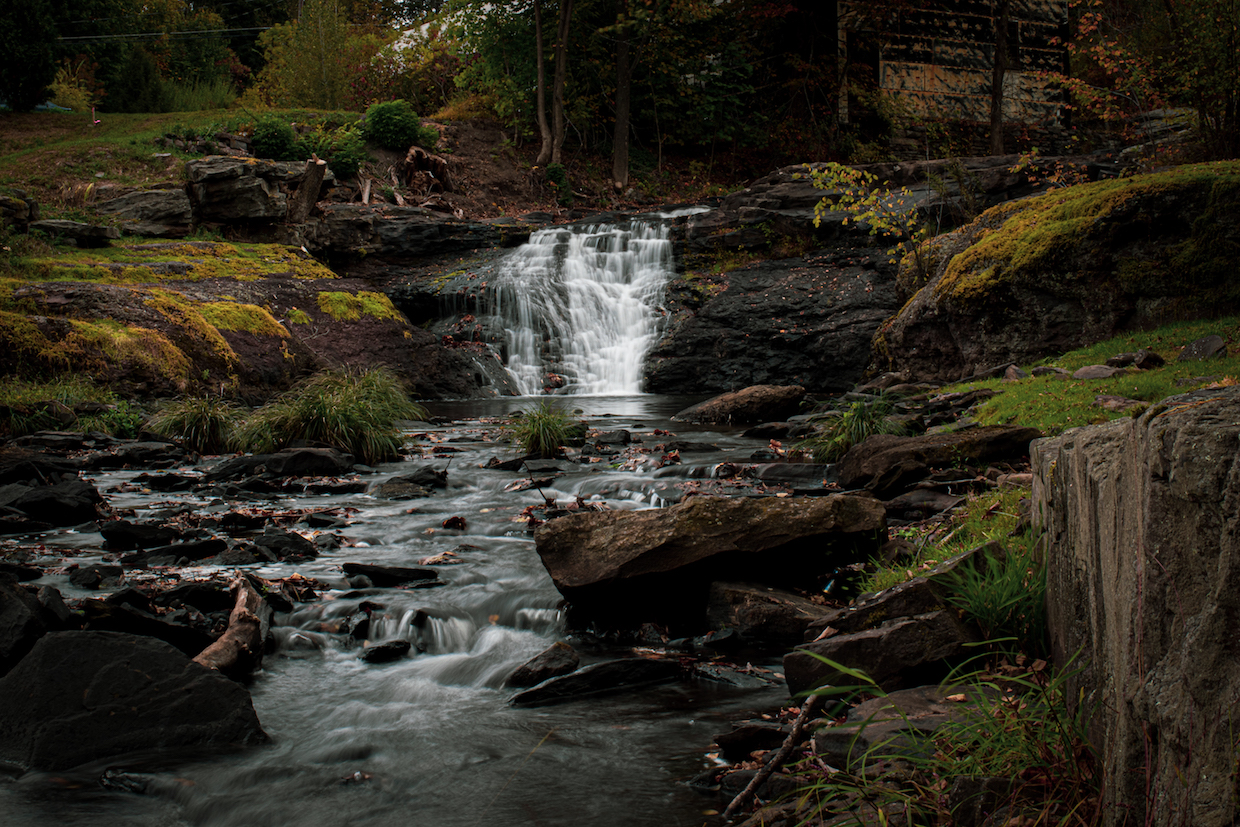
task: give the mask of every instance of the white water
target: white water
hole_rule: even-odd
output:
[[[610,225],[549,228],[532,233],[530,241],[509,256],[495,284],[493,312],[503,319],[508,369],[523,395],[537,395],[555,384],[551,376],[563,377],[562,394],[612,396],[642,393],[642,360],[661,332],[665,314],[659,304],[673,267],[670,221],[633,221],[627,230]]]

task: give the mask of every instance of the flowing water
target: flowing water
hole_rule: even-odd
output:
[[[250,683],[254,705],[273,743],[230,755],[159,757],[143,778],[144,794],[102,789],[97,780],[110,762],[73,772],[0,780],[0,825],[85,827],[252,824],[273,827],[424,825],[430,827],[533,825],[564,827],[674,827],[718,822],[702,812],[720,805],[681,784],[707,766],[712,734],[728,730],[728,721],[772,708],[787,697],[783,688],[742,690],[698,680],[536,709],[511,709],[503,680],[517,666],[563,636],[559,599],[517,514],[539,500],[537,491],[505,492],[517,475],[478,468],[491,456],[513,456],[487,418],[530,403],[529,399],[432,405],[432,412],[459,421],[414,434],[427,459],[381,466],[373,480],[404,473],[425,461],[443,469],[449,459],[431,457],[434,447],[452,446],[448,489],[424,500],[388,501],[361,494],[276,499],[265,508],[356,508],[343,532],[352,544],[305,564],[256,567],[259,575],[276,579],[297,571],[333,585],[319,600],[278,619],[278,647]],[[569,399],[595,427],[649,434],[654,428],[675,429],[679,438],[714,443],[718,451],[686,456],[685,466],[624,471],[593,464],[559,477],[545,493],[566,502],[578,496],[624,510],[658,505],[677,484],[705,475],[722,460],[742,461],[758,444],[732,433],[672,426],[667,416],[695,400],[638,396]],[[418,590],[370,589],[351,595],[338,566],[347,561],[408,566],[427,556],[456,550],[461,564],[440,567],[444,588]],[[344,635],[323,632],[333,620],[356,610],[363,598],[385,606],[370,637],[419,637],[427,651],[391,664],[366,665]],[[114,472],[93,478],[114,506],[137,509],[139,518],[167,504],[168,496],[108,491],[138,472]],[[46,539],[49,559],[72,551],[83,566],[96,560],[99,534],[66,532]],[[224,510],[237,505],[185,497],[198,510]],[[64,575],[48,575],[42,581],[79,597]],[[448,516],[465,516],[465,531],[445,530],[441,524]],[[429,618],[420,632],[409,622],[420,609]],[[586,662],[614,654],[583,648]]]
[[[535,395],[548,388],[579,395],[629,395],[641,392],[644,356],[660,335],[666,316],[659,304],[674,267],[670,234],[674,218],[700,211],[693,209],[632,220],[624,226],[605,224],[553,227],[532,233],[530,240],[507,257],[492,287],[490,313],[499,317],[504,330],[506,365],[523,395]]]

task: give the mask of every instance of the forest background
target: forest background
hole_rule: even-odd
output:
[[[434,120],[492,117],[510,131],[515,144],[538,144],[538,166],[565,162],[564,152],[611,160],[611,177],[617,189],[658,176],[673,153],[681,164],[713,165],[725,152],[736,178],[807,160],[885,161],[890,134],[907,115],[898,98],[880,93],[872,65],[840,61],[838,16],[844,9],[879,41],[911,8],[954,7],[938,0],[884,0],[859,4],[799,0],[118,0],[26,0],[0,9],[0,98],[14,111],[49,102],[75,112],[157,112],[231,108],[257,118],[273,108],[344,112],[331,127],[348,132],[371,103],[401,98]],[[1074,125],[1121,127],[1134,112],[1180,107],[1197,128],[1191,161],[1240,155],[1240,0],[1066,0],[1064,7],[1065,68],[1044,78],[1064,94],[1063,117]],[[998,32],[1016,0],[981,0]]]

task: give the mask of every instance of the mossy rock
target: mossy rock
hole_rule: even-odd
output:
[[[1204,318],[1240,311],[1240,281],[1233,277],[1240,256],[1240,161],[1186,166],[1162,172],[1069,187],[992,208],[970,225],[931,240],[935,270],[900,312],[879,330],[874,368],[910,371],[918,377],[951,381],[1004,362],[1030,362],[1106,339],[1125,330],[1183,319]],[[906,266],[900,281],[906,288],[917,285]]]

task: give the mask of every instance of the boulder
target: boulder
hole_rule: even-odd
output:
[[[190,561],[204,560],[224,552],[228,549],[228,542],[221,538],[208,538],[160,546],[123,556],[119,561],[123,567],[143,567],[163,565],[173,565],[183,560]]]
[[[783,658],[784,673],[792,697],[822,685],[841,684],[853,685],[856,681],[819,659],[823,657],[849,668],[862,671],[887,692],[902,685],[941,679],[948,671],[947,662],[969,651],[968,645],[978,640],[976,634],[962,623],[954,610],[941,610],[923,614],[890,620],[877,627],[850,634],[842,634],[801,645]]]
[[[796,413],[800,403],[806,392],[804,387],[794,386],[754,385],[741,390],[725,393],[685,409],[674,415],[673,420],[694,423],[743,425],[783,418]]]
[[[846,489],[864,488],[883,498],[890,498],[926,476],[931,466],[955,466],[961,463],[983,464],[1018,459],[1028,454],[1030,441],[1042,435],[1037,429],[1012,426],[987,426],[956,431],[910,437],[876,434],[850,449],[836,466],[840,485]]]
[[[1219,335],[1210,335],[1196,340],[1183,348],[1177,357],[1176,362],[1199,361],[1204,361],[1209,359],[1226,357],[1227,353],[1226,343]]]
[[[509,702],[511,706],[522,707],[541,706],[572,701],[587,697],[616,693],[679,679],[682,675],[682,669],[678,660],[658,660],[637,657],[601,662],[549,680],[515,695]]]
[[[114,632],[153,638],[167,643],[191,658],[199,654],[214,642],[210,634],[182,623],[173,622],[129,604],[97,599],[82,600],[81,608],[85,618],[84,629],[88,631],[99,631]]]
[[[69,582],[80,589],[95,590],[102,588],[110,588],[118,586],[125,577],[121,566],[100,564],[76,568],[69,573]]]
[[[30,230],[42,232],[57,239],[73,241],[78,247],[87,248],[107,247],[113,240],[120,238],[120,230],[115,227],[98,225],[63,219],[46,219],[32,222],[28,225]]]
[[[49,485],[30,485],[16,483],[0,486],[0,508],[14,509],[30,519],[56,526],[70,526],[94,521],[100,516],[96,506],[104,501],[93,483],[74,478],[61,480]]]
[[[1109,379],[1127,373],[1127,369],[1122,367],[1114,367],[1103,365],[1088,365],[1078,369],[1072,373],[1072,378],[1078,380],[1094,380]]]
[[[1054,659],[1072,670],[1063,694],[1088,721],[1104,779],[1103,824],[1137,823],[1160,827],[1190,823],[1198,827],[1225,827],[1240,818],[1240,805],[1235,797],[1236,698],[1240,696],[1240,659],[1236,655],[1236,618],[1240,616],[1240,592],[1235,575],[1240,569],[1240,454],[1240,386],[1169,397],[1137,417],[1078,429],[1033,444],[1033,515],[1048,544],[1048,623]]]
[[[83,468],[91,470],[112,470],[128,468],[161,468],[183,463],[187,457],[186,451],[179,446],[168,442],[126,442],[106,451],[89,454],[82,459]]]
[[[790,591],[767,586],[717,582],[711,584],[708,597],[707,618],[709,625],[716,629],[733,629],[744,639],[752,641],[801,641],[809,624],[827,614],[830,610]]]
[[[131,192],[123,196],[93,204],[92,209],[96,212],[114,217],[119,220],[126,234],[170,238],[182,238],[190,232],[192,220],[192,207],[188,194],[180,188]]]
[[[724,758],[732,762],[740,762],[746,760],[753,751],[775,749],[782,746],[788,735],[791,728],[776,721],[747,721],[734,725],[731,731],[714,736],[713,741],[719,748]]]
[[[298,533],[285,530],[274,525],[267,525],[261,535],[252,538],[254,545],[266,551],[276,559],[281,560],[298,561],[318,557],[318,549],[315,544]]]
[[[47,634],[13,670],[0,680],[0,755],[0,761],[27,770],[59,771],[101,759],[114,759],[132,751],[167,750],[169,760],[182,758],[186,748],[229,748],[266,741],[248,693],[240,684],[193,662],[170,646],[152,638],[109,632],[72,631]]]
[[[515,688],[532,687],[549,679],[570,673],[577,669],[580,659],[575,650],[568,644],[562,641],[556,643],[519,667],[510,675],[506,682],[506,686]]]
[[[134,523],[123,519],[106,521],[99,523],[99,530],[109,550],[125,550],[165,545],[181,537],[180,531],[169,526],[147,523]]]
[[[424,583],[430,581],[437,581],[439,575],[434,569],[387,566],[349,562],[345,562],[341,567],[345,574],[351,577],[364,576],[376,587],[395,587],[412,583]]]
[[[305,174],[304,164],[225,156],[210,156],[186,162],[186,171],[198,220],[223,223],[240,223],[250,221],[274,221],[284,219],[288,211],[287,187]]]
[[[412,648],[411,641],[398,638],[365,646],[358,658],[364,662],[374,664],[392,662],[404,658]]]
[[[235,457],[220,462],[204,474],[204,481],[213,482],[242,479],[259,474],[266,473],[281,477],[298,476],[339,476],[353,471],[354,464],[352,456],[330,448],[294,448],[270,454],[257,454]]]
[[[867,558],[883,539],[886,524],[881,504],[867,497],[836,495],[813,499],[762,497],[752,498],[694,497],[663,510],[576,513],[545,523],[535,534],[535,547],[558,589],[570,602],[569,619],[574,624],[593,622],[631,626],[644,622],[668,623],[689,632],[703,624],[708,586],[713,581],[740,580],[786,587],[811,587],[839,565]]]
[[[0,676],[7,674],[33,647],[39,638],[49,631],[48,618],[38,599],[15,580],[0,574]]]

